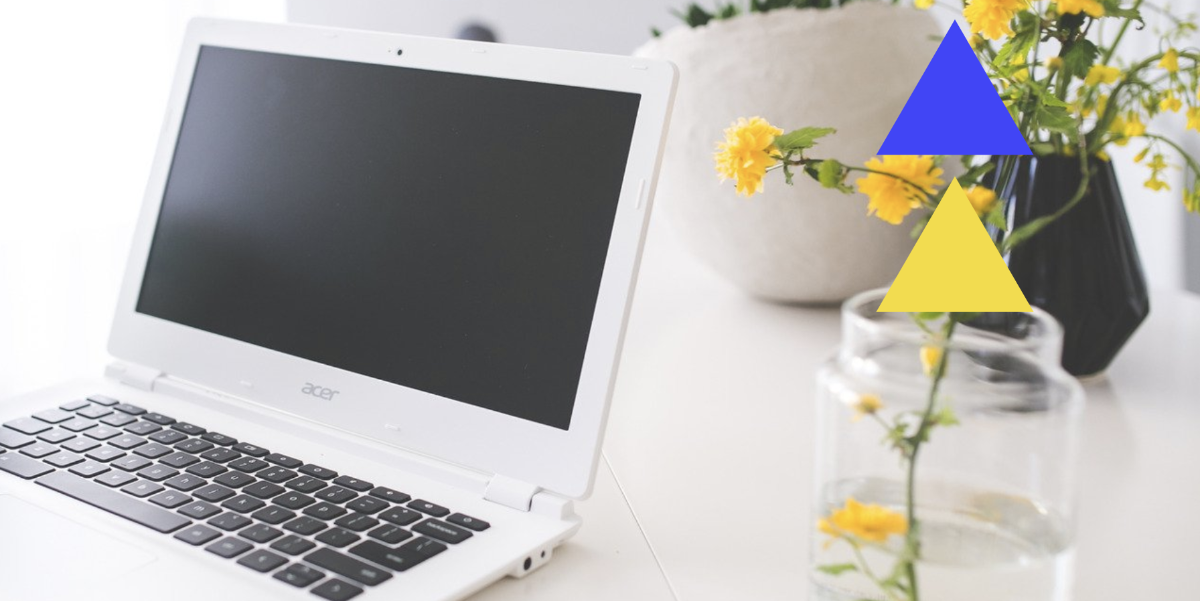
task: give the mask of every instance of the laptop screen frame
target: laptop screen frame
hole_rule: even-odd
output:
[[[107,349],[114,357],[158,370],[174,378],[346,432],[433,457],[489,475],[499,474],[574,498],[585,498],[591,490],[632,296],[677,77],[674,66],[665,61],[317,27],[196,19],[188,26],[127,266]],[[641,96],[569,428],[563,430],[254,345],[136,312],[136,306],[197,59],[203,45],[628,92]],[[337,395],[313,395],[312,389],[337,391]]]

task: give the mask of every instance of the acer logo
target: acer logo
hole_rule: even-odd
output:
[[[334,396],[340,392],[332,389],[323,387],[312,383],[306,382],[302,389],[302,393],[325,400],[332,400]]]

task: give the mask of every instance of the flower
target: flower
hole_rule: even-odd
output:
[[[1146,130],[1145,124],[1140,120],[1140,116],[1136,113],[1130,112],[1124,127],[1123,132],[1124,136],[1128,138],[1138,137],[1144,134]]]
[[[1166,182],[1156,178],[1155,176],[1151,176],[1144,184],[1145,187],[1154,191],[1160,191],[1164,189],[1170,190],[1169,186]]]
[[[966,195],[968,199],[978,215],[983,215],[991,211],[994,206],[997,199],[996,193],[991,189],[981,186],[975,185],[966,191]]]
[[[1168,91],[1166,96],[1161,100],[1159,106],[1162,111],[1177,112],[1182,108],[1182,103],[1180,99],[1175,96],[1174,92]]]
[[[1120,68],[1104,65],[1093,65],[1086,74],[1084,83],[1088,86],[1095,86],[1101,83],[1110,84],[1115,82],[1120,74]]]
[[[1198,132],[1200,132],[1200,107],[1192,107],[1187,110],[1186,114],[1187,120],[1186,127],[1189,129],[1193,129]]]
[[[1096,0],[1058,0],[1058,9],[1061,14],[1078,14],[1083,11],[1090,16],[1096,18],[1103,16],[1105,13],[1103,6]]]
[[[820,531],[835,538],[850,536],[866,541],[878,543],[884,542],[890,535],[905,535],[909,529],[906,518],[900,513],[875,504],[863,504],[849,496],[844,507],[836,510],[827,518],[819,520],[817,526]]]
[[[1165,181],[1161,179],[1162,174],[1168,167],[1163,154],[1155,154],[1147,165],[1151,170],[1151,174],[1148,180],[1143,184],[1147,188],[1156,191],[1160,191],[1164,189],[1169,190],[1169,186]]]
[[[1164,69],[1170,73],[1175,73],[1179,70],[1178,59],[1178,52],[1174,49],[1170,47],[1164,54],[1158,65],[1159,67]]]
[[[963,14],[970,25],[972,33],[980,34],[992,40],[997,40],[1003,37],[1015,35],[1010,23],[1016,14],[1026,7],[1025,0],[972,0],[964,9]]]
[[[1195,212],[1200,213],[1200,186],[1198,186],[1192,190],[1184,190],[1183,202],[1186,210],[1189,212]]]
[[[935,193],[936,187],[945,183],[939,177],[944,171],[934,165],[933,157],[922,155],[893,155],[868,160],[865,165],[868,169],[879,173],[869,173],[855,182],[860,192],[868,196],[868,215],[874,215],[890,224],[899,224],[912,209],[920,206],[927,196]]]
[[[877,413],[883,406],[883,402],[877,395],[871,394],[862,394],[852,406],[855,412],[853,421],[858,421],[865,416]]]
[[[1045,65],[1048,70],[1052,72],[1056,72],[1062,68],[1063,62],[1061,58],[1056,56],[1046,59]]]
[[[943,352],[939,346],[931,345],[924,345],[920,350],[920,359],[924,373],[927,377],[932,377],[941,361]]]
[[[915,8],[922,10],[927,10],[931,8],[934,4],[934,0],[914,0],[914,4]]]
[[[775,165],[778,161],[779,153],[773,142],[776,136],[782,135],[783,130],[772,126],[765,120],[759,117],[749,119],[741,118],[724,131],[725,141],[718,144],[714,157],[716,164],[716,170],[722,181],[734,178],[737,193],[747,198],[763,190],[762,181],[767,168]]]

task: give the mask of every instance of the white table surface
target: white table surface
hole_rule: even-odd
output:
[[[521,600],[805,600],[815,371],[839,341],[837,309],[791,307],[752,301],[690,259],[658,214],[653,220],[614,398],[605,449],[593,498],[577,504],[585,526],[545,568],[521,580],[505,580],[472,598],[480,601]],[[1089,382],[1082,458],[1076,599],[1091,601],[1195,598],[1191,570],[1200,545],[1200,402],[1200,298],[1186,293],[1158,291],[1152,298],[1152,313],[1104,378]],[[115,290],[127,242],[110,230],[0,240],[0,273],[9,283],[0,299],[0,363],[22,369],[0,371],[0,393],[51,383],[54,378],[99,373],[91,359],[98,354],[112,303],[104,297]],[[70,256],[62,273],[21,273],[21,254],[52,248]],[[58,348],[83,331],[79,347]]]

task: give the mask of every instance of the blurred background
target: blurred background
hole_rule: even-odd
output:
[[[206,16],[328,25],[444,37],[495,38],[501,42],[599,52],[627,54],[649,39],[651,26],[665,31],[679,22],[669,11],[684,7],[682,0],[444,0],[435,3],[406,0],[9,0],[0,4],[0,72],[5,82],[0,109],[0,397],[72,377],[98,374],[107,358],[104,347],[133,226],[139,209],[183,30],[189,17]],[[1172,192],[1154,193],[1142,188],[1143,170],[1119,154],[1116,162],[1150,287],[1200,291],[1200,217],[1185,218],[1179,196],[1181,173],[1173,172]],[[1154,125],[1169,135],[1183,132],[1184,119],[1177,113]],[[1200,153],[1200,135],[1177,135],[1193,153]],[[952,12],[935,8],[933,13],[948,26]]]

